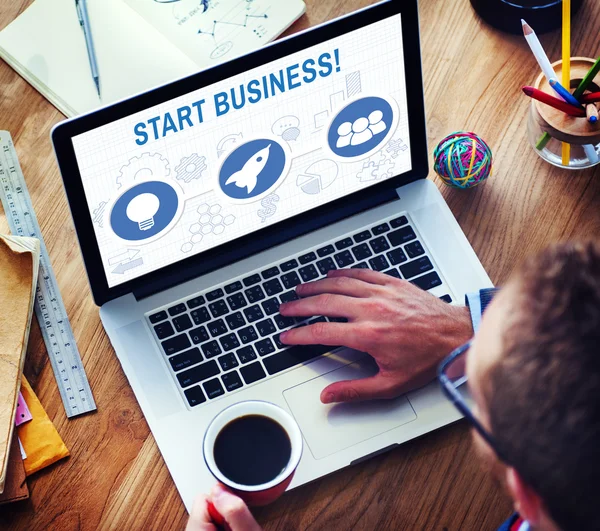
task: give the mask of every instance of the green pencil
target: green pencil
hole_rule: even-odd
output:
[[[584,93],[587,88],[597,75],[600,71],[600,57],[598,59],[583,79],[573,94],[574,97],[579,100],[579,99]]]
[[[546,146],[551,139],[552,138],[549,133],[545,132],[540,138],[537,143],[536,145],[536,149],[540,151],[542,151]]]

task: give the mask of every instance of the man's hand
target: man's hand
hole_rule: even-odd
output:
[[[208,503],[212,502],[215,508],[223,517],[232,531],[261,531],[260,527],[254,519],[245,503],[239,498],[228,491],[221,485],[216,485],[212,490],[210,496],[199,495],[195,501],[186,527],[186,531],[216,531],[219,529],[211,519],[208,508]]]
[[[468,308],[451,306],[408,282],[366,269],[331,270],[326,279],[297,286],[296,292],[303,299],[281,305],[280,313],[285,316],[315,316],[342,317],[348,319],[348,323],[320,323],[291,330],[281,335],[281,342],[292,345],[320,344],[331,346],[344,346],[369,353],[379,365],[379,374],[365,379],[332,383],[321,392],[321,402],[330,403],[396,397],[408,391],[425,385],[434,378],[437,365],[452,350],[470,339],[473,331]]]

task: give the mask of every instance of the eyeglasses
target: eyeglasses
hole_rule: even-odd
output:
[[[468,390],[466,370],[466,356],[473,342],[470,341],[453,351],[440,365],[438,369],[438,379],[442,387],[443,392],[459,411],[495,452],[502,461],[507,462],[496,441],[493,437],[476,418],[468,404],[470,396]]]

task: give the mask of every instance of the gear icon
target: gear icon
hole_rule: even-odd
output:
[[[193,180],[199,179],[202,177],[202,173],[207,169],[206,158],[195,153],[187,157],[183,158],[180,163],[175,169],[176,179],[184,181],[185,183],[189,183]]]
[[[144,153],[140,156],[131,158],[128,164],[122,167],[119,175],[116,180],[119,189],[137,182],[154,178],[164,179],[170,175],[169,161],[157,153],[152,154],[148,153]]]

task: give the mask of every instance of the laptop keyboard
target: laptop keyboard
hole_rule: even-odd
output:
[[[444,284],[407,216],[392,218],[295,256],[244,277],[149,313],[147,317],[156,338],[189,407],[195,407],[314,359],[335,349],[327,346],[287,346],[280,342],[279,335],[289,329],[326,321],[341,322],[345,319],[319,316],[299,319],[279,315],[279,304],[299,299],[294,288],[299,284],[324,278],[330,270],[345,268],[367,268],[410,281],[423,290],[429,290]],[[451,296],[445,295],[442,299],[451,304]]]

